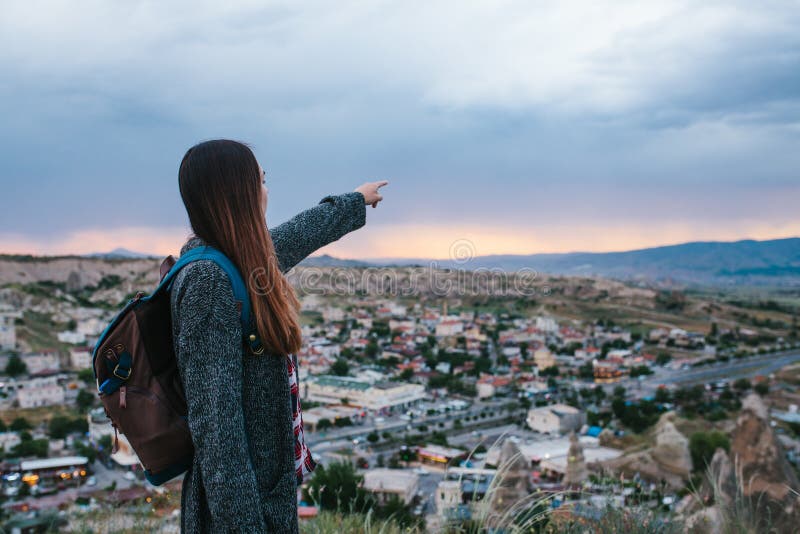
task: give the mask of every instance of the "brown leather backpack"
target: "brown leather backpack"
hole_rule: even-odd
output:
[[[250,321],[250,303],[246,288],[237,268],[224,254],[210,246],[193,248],[183,254],[177,262],[170,256],[162,263],[160,283],[152,294],[147,296],[140,292],[128,302],[100,336],[93,351],[93,368],[101,401],[115,431],[115,451],[117,446],[116,432],[121,432],[126,436],[144,468],[145,477],[152,485],[160,485],[186,471],[191,464],[193,453],[193,446],[187,420],[188,410],[173,346],[170,298],[170,289],[174,275],[193,260],[213,260],[226,272],[232,284],[234,294],[241,311],[242,331],[251,351],[258,354],[264,350]]]

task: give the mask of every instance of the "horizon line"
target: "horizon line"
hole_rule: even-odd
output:
[[[788,235],[788,236],[765,239],[758,239],[750,237],[744,237],[732,240],[703,240],[674,242],[636,248],[604,250],[574,250],[562,252],[534,252],[522,253],[514,252],[477,255],[472,258],[481,258],[503,256],[561,255],[580,254],[607,254],[632,252],[698,243],[706,243],[733,244],[747,241],[760,242],[768,242],[795,239],[800,239],[800,235]],[[28,256],[37,258],[79,257],[90,259],[95,256],[112,255],[115,250],[121,249],[133,255],[141,256],[141,259],[162,258],[166,255],[130,250],[124,247],[105,252],[79,253],[45,254],[10,252],[0,251],[0,257],[9,256]],[[361,261],[384,262],[417,260],[436,261],[453,261],[453,257],[438,258],[414,256],[345,257],[337,256],[327,253],[313,253],[304,259],[328,257],[342,261]],[[138,259],[132,256],[127,259]]]

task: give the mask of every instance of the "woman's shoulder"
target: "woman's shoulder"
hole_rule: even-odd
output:
[[[223,315],[232,320],[239,321],[239,312],[236,303],[231,283],[225,271],[215,261],[202,259],[194,261],[185,266],[176,274],[172,285],[170,298],[173,308],[180,310],[192,310],[188,316],[205,315],[212,313]]]

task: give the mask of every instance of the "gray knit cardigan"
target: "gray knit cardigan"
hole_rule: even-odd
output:
[[[171,295],[174,346],[188,405],[188,421],[195,449],[192,466],[184,477],[181,504],[181,532],[262,532],[293,533],[298,531],[297,512],[297,488],[287,366],[286,360],[266,352],[259,356],[244,353],[240,320],[231,285],[224,271],[210,260],[199,260],[188,265],[175,277]],[[359,191],[327,196],[315,206],[270,230],[281,272],[286,272],[312,252],[363,226],[367,220],[365,198]],[[194,236],[183,245],[181,253],[206,243]]]

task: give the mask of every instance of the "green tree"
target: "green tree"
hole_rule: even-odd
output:
[[[405,503],[398,495],[392,495],[384,504],[377,505],[375,509],[377,517],[383,519],[391,519],[404,528],[412,528],[420,523],[420,518],[415,517],[410,511],[409,507]]]
[[[446,434],[443,432],[433,432],[430,438],[429,443],[442,446],[448,446],[448,442]]]
[[[76,432],[85,433],[88,429],[88,424],[86,420],[80,417],[71,419],[63,416],[55,416],[50,419],[48,426],[48,433],[52,439],[63,439],[68,435]]]
[[[547,367],[541,370],[539,373],[542,376],[550,376],[555,377],[559,375],[559,370],[558,366],[554,365],[553,366]]]
[[[28,432],[21,436],[22,441],[14,447],[13,447],[11,452],[12,456],[17,457],[35,456],[43,458],[48,456],[49,448],[49,443],[47,439],[43,439],[33,440]]]
[[[353,424],[351,419],[349,418],[351,417],[339,417],[335,419],[334,424],[337,427],[341,427],[350,426]]]
[[[578,368],[578,376],[583,379],[587,379],[590,380],[594,379],[594,368],[591,362],[587,362],[582,365]]]
[[[347,361],[342,358],[338,358],[331,367],[331,372],[335,375],[340,376],[344,376],[348,375],[349,371],[349,365]]]
[[[10,430],[19,432],[25,430],[30,430],[32,427],[30,423],[26,418],[22,417],[16,417],[12,422],[9,427]]]
[[[96,459],[97,455],[97,451],[95,448],[85,444],[81,442],[76,442],[74,446],[75,450],[79,455],[87,457],[90,464],[94,463]]]
[[[84,411],[93,406],[95,399],[95,395],[84,389],[79,391],[79,392],[76,398],[76,403],[81,411]]]
[[[482,356],[475,360],[475,365],[473,371],[474,376],[478,376],[482,373],[488,373],[491,369],[492,363],[490,358]]]
[[[654,398],[656,402],[661,403],[667,403],[671,402],[671,396],[670,391],[664,387],[660,387],[656,390]]]
[[[371,503],[371,499],[364,489],[360,487],[363,479],[349,462],[336,461],[327,465],[321,464],[315,469],[313,476],[304,492],[306,500],[317,503],[324,510],[328,510],[344,512],[365,512]]]
[[[766,396],[769,392],[769,387],[768,383],[764,382],[758,382],[754,387],[754,391],[761,396]]]
[[[7,364],[5,368],[5,373],[11,377],[15,377],[28,373],[27,366],[20,356],[16,354],[12,354],[9,358]]]
[[[690,437],[689,446],[693,464],[693,467],[696,472],[705,472],[706,469],[717,448],[722,448],[728,452],[730,448],[730,443],[728,437],[724,434],[718,431],[713,431],[709,432],[699,432],[693,433]]]
[[[112,448],[113,444],[113,440],[110,434],[105,434],[98,439],[98,447],[105,451],[110,452]]]
[[[751,388],[751,384],[749,380],[745,378],[739,378],[734,382],[733,387],[736,391],[745,392]]]
[[[370,339],[365,350],[366,355],[371,358],[373,358],[377,355],[379,351],[379,347],[375,339]]]
[[[407,381],[411,380],[414,376],[414,371],[410,368],[406,368],[400,373],[399,378],[400,380]]]
[[[640,376],[643,376],[653,374],[653,372],[648,365],[640,365],[638,366],[633,366],[630,370],[630,376],[633,378]]]
[[[331,421],[329,419],[325,418],[321,418],[318,422],[316,426],[316,429],[321,431],[324,430],[331,428],[333,426]]]
[[[657,355],[655,361],[657,365],[664,366],[672,360],[672,356],[669,352],[665,351],[660,351]]]
[[[367,440],[371,443],[376,443],[380,439],[379,435],[375,432],[373,431],[367,435]]]
[[[78,373],[78,379],[86,383],[94,383],[95,381],[94,371],[90,368],[86,369],[81,369]]]
[[[603,387],[595,387],[594,390],[595,403],[599,405],[604,401],[607,395]]]

